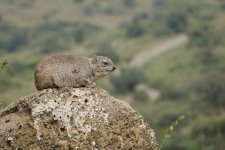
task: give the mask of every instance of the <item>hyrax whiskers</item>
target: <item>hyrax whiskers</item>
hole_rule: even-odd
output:
[[[41,61],[36,67],[34,76],[35,80],[35,85],[38,90],[57,87],[91,87],[97,79],[104,76],[109,74],[110,73],[115,70],[115,67],[113,63],[109,58],[102,56],[93,56],[92,58],[77,56],[59,54],[47,58]]]

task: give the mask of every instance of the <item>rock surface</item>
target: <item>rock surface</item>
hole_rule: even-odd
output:
[[[97,88],[62,88],[60,89],[47,89],[24,97],[13,106],[4,111],[0,115],[0,149],[13,150],[25,150],[29,149],[34,150],[120,150],[159,150],[154,133],[154,132],[138,113],[133,110],[127,103],[118,100],[110,96],[105,90]]]

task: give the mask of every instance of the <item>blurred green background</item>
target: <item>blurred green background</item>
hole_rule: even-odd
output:
[[[114,61],[118,69],[110,75],[98,81],[97,85],[107,90],[114,96],[129,103],[140,113],[144,116],[156,133],[157,138],[160,144],[168,126],[180,115],[185,115],[185,119],[180,123],[163,149],[168,150],[225,150],[225,144],[225,44],[225,0],[112,0],[30,0],[0,0],[0,63],[7,59],[9,64],[0,71],[0,107],[2,108],[24,96],[36,91],[33,77],[35,66],[42,58],[55,53],[67,53],[77,55],[91,56],[95,54],[108,56]]]

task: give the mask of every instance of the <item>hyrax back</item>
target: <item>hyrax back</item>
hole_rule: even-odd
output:
[[[94,83],[95,80],[110,73],[115,70],[113,63],[109,58],[101,56],[95,56],[91,58],[85,57],[76,56],[59,54],[47,58],[41,61],[37,66],[35,70],[34,79],[35,77],[35,85],[38,90],[57,87],[82,87],[89,86]]]

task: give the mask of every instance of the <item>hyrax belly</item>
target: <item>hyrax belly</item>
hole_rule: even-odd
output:
[[[54,82],[57,87],[85,87],[85,86],[94,82],[94,75],[93,77],[87,74],[91,71],[86,70],[84,73],[83,69],[85,68],[72,68],[68,67],[66,72],[64,69],[60,70],[58,70],[56,74],[55,72],[53,75]],[[80,70],[78,71],[73,71],[75,70]]]

